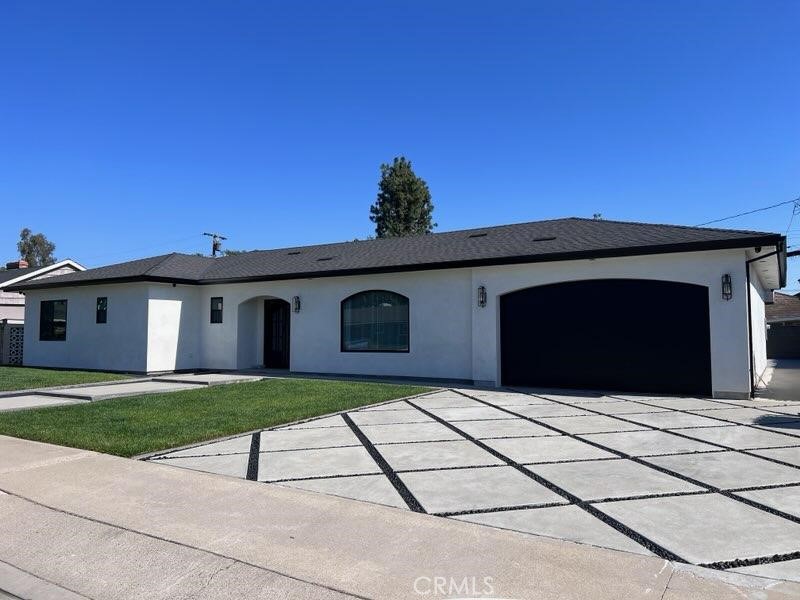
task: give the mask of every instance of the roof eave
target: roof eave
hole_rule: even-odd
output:
[[[508,265],[624,257],[745,248],[760,246],[777,246],[783,243],[784,237],[778,234],[734,239],[643,246],[632,248],[615,248],[505,257],[397,265],[318,271],[295,272],[282,274],[226,278],[213,278],[195,280],[178,278],[147,276],[138,276],[89,280],[72,282],[43,282],[13,287],[13,291],[121,283],[144,282],[169,283],[191,285],[207,285],[269,281],[278,281],[387,273],[422,271]],[[785,268],[782,276],[785,280]]]
[[[140,276],[109,278],[86,280],[82,280],[71,282],[50,282],[32,283],[26,286],[24,283],[5,288],[6,291],[12,291],[23,292],[28,290],[51,289],[71,287],[80,287],[98,285],[104,285],[128,283],[163,283],[193,285],[197,285],[199,281],[190,279],[152,276]]]

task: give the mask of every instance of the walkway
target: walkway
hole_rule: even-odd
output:
[[[0,411],[15,410],[84,403],[114,398],[147,394],[165,393],[183,390],[194,389],[210,386],[261,380],[265,376],[234,373],[200,373],[196,374],[180,374],[73,386],[32,390],[19,390],[0,393]]]
[[[260,485],[237,479],[0,436],[0,562],[0,589],[21,597],[78,599],[181,598],[278,598],[336,600],[348,598],[392,599],[473,597],[559,599],[662,599],[797,598],[800,585],[761,578],[727,574],[673,563],[654,557],[576,544],[284,487]]]

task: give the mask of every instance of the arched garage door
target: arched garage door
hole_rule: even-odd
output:
[[[568,282],[524,289],[501,296],[501,380],[504,385],[510,385],[708,395],[711,391],[710,343],[708,288],[689,284],[650,280],[605,279]]]

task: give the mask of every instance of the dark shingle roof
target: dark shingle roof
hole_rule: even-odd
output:
[[[26,268],[22,269],[11,269],[0,271],[0,285],[4,282],[27,274],[35,270],[30,268]]]
[[[781,244],[782,236],[771,233],[571,218],[397,238],[389,238],[250,252],[217,258],[172,254],[123,263],[21,285],[19,289],[78,285],[99,282],[143,280],[184,282],[201,284],[239,281],[289,279],[375,272],[409,271],[430,269],[635,255]]]
[[[766,316],[768,322],[777,322],[791,320],[800,320],[800,294],[790,295],[778,292],[774,292],[773,303],[766,305]]]

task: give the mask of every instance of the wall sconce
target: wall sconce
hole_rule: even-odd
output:
[[[485,286],[482,285],[478,287],[478,306],[482,308],[486,307],[487,303],[487,291]]]
[[[292,306],[293,312],[298,313],[300,312],[301,308],[301,300],[299,296],[294,296],[292,299]]]
[[[721,280],[722,298],[727,301],[731,300],[733,295],[732,290],[732,280],[730,274],[723,274]]]

